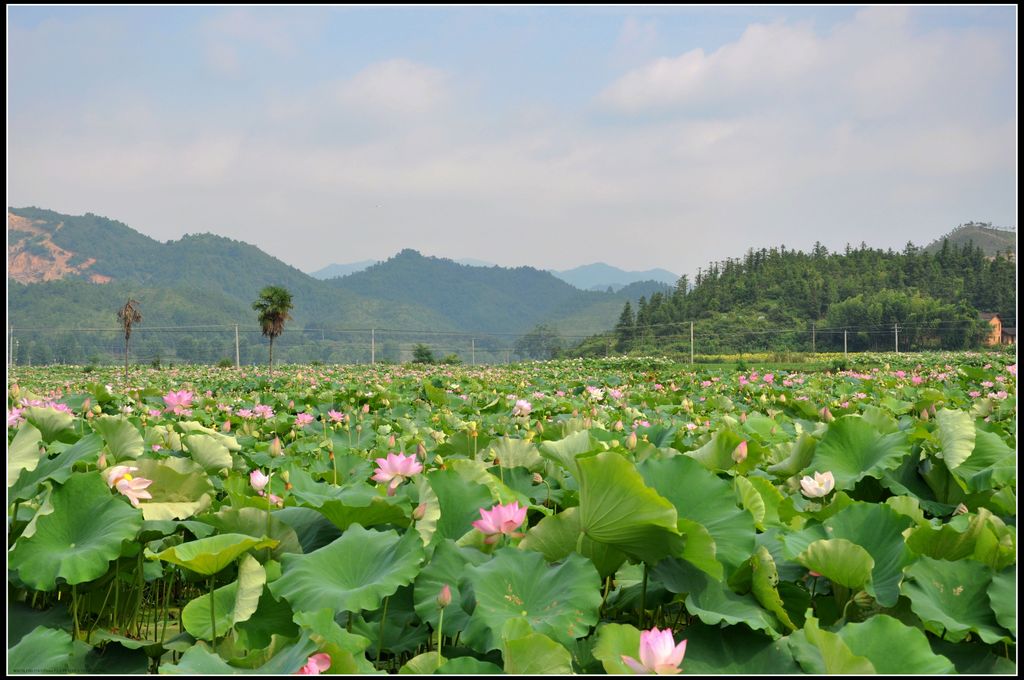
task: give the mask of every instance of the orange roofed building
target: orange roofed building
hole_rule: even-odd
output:
[[[1015,327],[1004,326],[998,314],[987,312],[979,313],[979,318],[987,322],[990,328],[989,333],[982,343],[988,346],[992,346],[1002,344],[1015,344]]]

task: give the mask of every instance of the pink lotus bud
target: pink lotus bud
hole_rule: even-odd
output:
[[[274,457],[281,456],[283,452],[282,444],[279,438],[275,436],[274,440],[270,443],[269,451],[270,455]]]
[[[367,403],[363,405],[362,409],[362,413],[365,414],[369,413],[370,407],[369,408],[369,403]]]
[[[625,445],[627,449],[632,450],[636,448],[638,439],[635,431],[632,431],[626,440]]]
[[[444,584],[437,597],[437,604],[442,609],[451,604],[452,596],[450,588],[448,584]]]
[[[819,412],[823,421],[827,422],[831,422],[834,418],[827,406],[822,408]]]
[[[747,416],[745,412],[741,412],[739,418],[740,423],[745,423],[747,419]]]
[[[927,409],[922,409],[920,413],[920,418],[925,421],[929,420],[929,414]]]
[[[426,459],[427,451],[425,446],[423,442],[419,442],[417,445],[416,454],[419,459],[424,460]]]
[[[532,481],[536,484],[539,484],[544,483],[543,477],[538,473],[533,473],[532,477]]]
[[[388,447],[392,449],[395,445],[395,441],[396,442],[394,434],[390,434],[388,441]]]
[[[732,455],[732,459],[738,464],[743,463],[746,459],[748,454],[747,449],[747,441],[742,441],[735,449]]]
[[[230,432],[232,424],[230,420],[227,420],[222,423],[221,430],[223,432]]]
[[[616,431],[622,431],[623,427],[623,423],[621,419],[620,419],[616,421],[616,422],[613,426],[613,430]]]
[[[412,519],[416,521],[420,521],[424,518],[427,507],[427,505],[425,502],[421,502],[412,512]]]
[[[544,432],[544,428],[543,423],[539,420],[538,420],[535,425],[535,430],[536,430],[538,434],[542,434]]]

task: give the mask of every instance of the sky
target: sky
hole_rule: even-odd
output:
[[[557,270],[600,261],[627,269],[665,268],[679,275],[762,246],[809,250],[816,240],[836,251],[848,244],[900,249],[910,240],[922,246],[965,221],[1017,227],[1016,7],[628,7],[7,7],[7,194],[9,207],[36,206],[70,214],[96,213],[163,241],[206,231],[245,241],[306,272],[335,263],[387,258],[406,247],[437,256]]]

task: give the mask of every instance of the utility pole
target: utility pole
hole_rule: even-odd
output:
[[[371,329],[371,365],[375,365],[375,329]]]
[[[897,355],[899,355],[898,334],[898,324],[894,323],[895,346],[895,350]]]
[[[510,362],[510,350],[506,348],[505,350],[506,356],[506,364],[509,364]]]
[[[471,364],[475,366],[475,338],[471,338]]]
[[[815,322],[812,322],[812,353],[816,353],[816,326]]]
[[[844,329],[844,359],[848,358],[847,357],[847,337],[848,331]]]
[[[692,320],[690,323],[690,361],[691,367],[694,363],[694,323]]]
[[[238,324],[235,324],[235,335],[236,365],[236,369],[240,368],[240,360],[239,341],[239,337]]]

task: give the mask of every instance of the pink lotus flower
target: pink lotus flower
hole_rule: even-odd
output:
[[[8,428],[19,426],[21,423],[25,422],[25,418],[23,416],[24,409],[20,408],[14,408],[7,411],[7,424]]]
[[[640,661],[626,655],[621,655],[621,660],[637,674],[677,674],[682,671],[679,667],[683,660],[685,653],[687,641],[685,639],[676,646],[671,629],[660,630],[656,626],[648,631],[641,631],[639,653]]]
[[[532,410],[532,406],[530,402],[524,399],[521,399],[516,402],[511,414],[514,416],[526,416],[530,414]]]
[[[484,542],[488,544],[494,544],[502,534],[517,538],[521,537],[525,534],[515,531],[526,519],[527,507],[520,507],[517,501],[507,505],[497,504],[489,510],[480,509],[481,519],[473,522],[472,526],[486,535]]]
[[[298,427],[302,427],[308,425],[313,422],[314,418],[311,414],[305,413],[298,413],[295,418],[295,425]]]
[[[151,499],[152,495],[144,489],[152,484],[152,480],[141,478],[134,478],[130,473],[139,470],[135,467],[118,465],[105,470],[104,476],[110,488],[116,487],[119,492],[127,497],[135,508],[139,508],[139,499]]]
[[[182,390],[180,391],[170,391],[163,399],[167,407],[166,411],[170,411],[178,415],[182,415],[184,411],[192,406],[192,401],[195,395],[190,391]]]
[[[344,422],[347,418],[344,413],[333,410],[329,410],[328,413],[329,419],[334,423],[340,423]]]
[[[397,487],[406,479],[415,474],[422,472],[423,468],[422,464],[412,455],[389,453],[386,458],[376,458],[378,466],[371,479],[380,483],[390,482],[388,486],[388,495],[393,496]]]
[[[254,414],[261,417],[265,419],[271,419],[274,415],[274,411],[270,406],[262,404],[256,404],[252,410]]]
[[[305,675],[318,675],[329,669],[331,665],[331,658],[329,654],[325,653],[320,653],[309,656],[306,665],[294,674]]]
[[[150,417],[154,417],[155,418],[161,415],[162,411],[161,411],[157,409],[149,409],[147,412]]]
[[[768,384],[772,384],[774,380],[774,376],[772,373],[768,373],[763,376],[763,381]]]
[[[280,507],[283,507],[283,498],[279,497],[272,493],[270,493],[268,497],[269,502]]]
[[[250,474],[250,484],[255,491],[262,493],[264,489],[270,481],[270,477],[264,474],[259,470],[253,470]]]
[[[822,473],[815,471],[813,479],[811,476],[804,476],[800,481],[803,494],[809,498],[816,498],[825,496],[833,490],[835,483],[833,474],[829,471]]]
[[[237,410],[237,415],[245,419],[250,419],[255,415],[251,409],[243,409],[245,408]]]
[[[1017,366],[1015,362],[1014,364],[1006,366],[1006,368],[1007,372],[1014,376],[1016,376],[1016,370]]]

